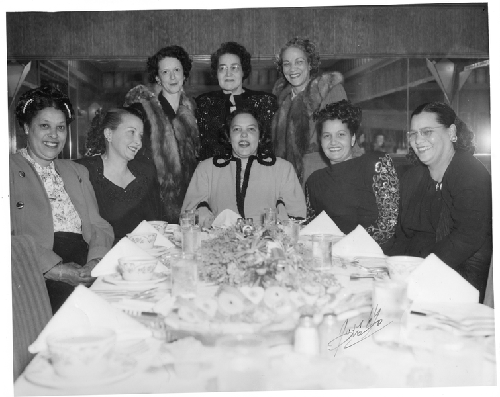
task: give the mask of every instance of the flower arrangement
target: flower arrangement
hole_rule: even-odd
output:
[[[291,245],[288,236],[278,229],[270,230],[263,229],[255,232],[253,236],[246,237],[234,227],[218,231],[217,236],[209,240],[204,241],[199,252],[202,264],[199,270],[200,278],[205,281],[233,286],[258,286],[266,288],[272,286],[281,286],[295,289],[301,287],[322,288],[326,289],[332,286],[338,286],[337,281],[333,275],[320,272],[312,267],[312,261],[308,260],[307,250],[301,243]]]

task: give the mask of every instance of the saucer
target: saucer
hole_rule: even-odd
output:
[[[91,378],[78,377],[74,378],[65,378],[58,375],[54,370],[50,362],[49,356],[42,353],[36,356],[25,372],[25,376],[28,381],[34,384],[51,388],[60,389],[69,389],[89,387],[112,383],[128,377],[136,371],[137,367],[137,362],[134,358],[114,353],[111,358],[108,367],[100,374]]]
[[[123,279],[120,273],[115,273],[113,274],[107,275],[103,277],[103,281],[109,283],[120,286],[125,287],[140,288],[140,289],[144,288],[153,287],[158,283],[163,282],[167,280],[169,276],[165,273],[153,273],[153,276],[151,280],[141,281],[128,281]]]
[[[145,251],[155,257],[163,255],[168,252],[169,248],[164,246],[154,246],[153,248],[149,249],[145,249]]]

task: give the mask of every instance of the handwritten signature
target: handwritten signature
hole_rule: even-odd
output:
[[[382,326],[384,322],[383,318],[378,318],[381,311],[377,305],[370,313],[370,314],[365,327],[364,324],[364,320],[361,320],[359,324],[354,324],[354,327],[349,329],[347,328],[349,320],[347,318],[342,325],[339,336],[328,342],[328,351],[334,351],[334,357],[342,345],[345,350],[359,343],[392,323],[391,321]],[[345,335],[348,337],[344,339]],[[369,332],[373,329],[373,332]]]

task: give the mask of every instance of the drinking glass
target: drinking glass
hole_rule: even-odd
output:
[[[381,321],[374,329],[373,338],[375,343],[389,347],[399,347],[401,340],[401,333],[403,326],[402,318],[407,307],[407,283],[405,282],[388,279],[376,278],[373,284],[372,309],[376,319]]]
[[[196,252],[200,248],[201,244],[201,237],[200,230],[198,226],[191,226],[182,228],[182,252],[185,253],[192,254]]]
[[[198,257],[194,254],[189,254],[182,253],[171,257],[171,292],[172,296],[195,297],[197,293],[198,273]]]
[[[264,227],[268,227],[273,225],[276,224],[277,218],[277,213],[275,209],[273,208],[265,208],[263,214],[263,218],[262,223]]]
[[[289,236],[291,245],[293,245],[297,243],[299,238],[300,228],[300,224],[294,220],[292,219],[287,219],[289,220],[285,220],[281,221],[282,226],[284,231],[287,236]]]
[[[196,225],[197,224],[196,220],[197,216],[197,210],[186,210],[181,213],[179,222],[181,229],[183,228],[192,227]]]
[[[251,334],[237,334],[223,337],[216,342],[217,347],[220,349],[221,355],[218,371],[218,391],[261,391],[266,389],[266,381],[265,377],[267,370],[267,363],[265,351],[265,341],[262,337]]]
[[[312,237],[312,251],[313,261],[316,267],[320,269],[328,269],[333,266],[332,259],[332,249],[334,240],[334,236],[330,234],[313,234]]]

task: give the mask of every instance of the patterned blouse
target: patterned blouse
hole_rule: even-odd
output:
[[[43,167],[34,161],[25,148],[18,151],[33,167],[41,179],[48,195],[52,210],[54,232],[69,232],[81,234],[82,230],[81,220],[69,196],[64,187],[64,183],[61,177],[56,171],[53,161],[48,167]]]
[[[350,233],[358,224],[364,227],[379,245],[384,244],[394,235],[399,211],[399,182],[396,170],[390,156],[384,154],[368,153],[363,156],[341,162],[317,171],[310,176],[306,184],[307,223],[323,211],[328,215],[345,234]]]

